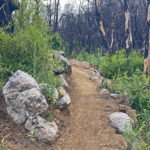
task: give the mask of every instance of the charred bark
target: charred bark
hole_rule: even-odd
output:
[[[102,43],[104,47],[105,47],[107,51],[109,51],[110,54],[111,52],[111,51],[108,40],[106,36],[106,34],[103,24],[101,12],[100,13],[98,9],[99,5],[99,1],[97,0],[95,0],[95,9],[96,19],[99,26],[100,32],[102,36]]]
[[[13,0],[1,0],[0,3],[0,27],[7,25],[8,25],[12,18],[12,12],[18,9],[19,9],[19,3],[15,3],[17,2]]]
[[[127,53],[129,53],[129,52],[132,47],[133,40],[132,36],[131,25],[130,15],[129,8],[129,0],[124,0],[124,6],[125,20],[125,45]]]
[[[150,82],[150,0],[147,0],[147,34],[148,32],[147,37],[146,44],[145,57],[147,54],[147,58],[144,59],[144,68],[143,72],[145,75],[148,70],[149,84]]]

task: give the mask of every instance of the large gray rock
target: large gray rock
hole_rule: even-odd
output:
[[[110,94],[109,90],[105,89],[102,89],[100,92],[100,96],[105,99],[109,99],[110,98]]]
[[[116,113],[112,113],[109,117],[110,122],[109,122],[111,127],[114,127],[116,129],[117,133],[120,133],[121,134],[125,132],[125,131],[129,131],[132,127],[132,122],[131,124],[132,120],[127,114],[120,112],[114,112]]]
[[[47,110],[48,106],[48,105],[45,98],[41,93],[39,89],[39,87],[34,78],[33,78],[29,75],[19,70],[9,79],[9,80],[6,84],[3,89],[3,95],[4,95],[7,107],[7,111],[8,113],[13,119],[16,124],[20,124],[24,123],[29,117],[31,119],[43,113]]]
[[[71,101],[71,100],[68,94],[64,88],[62,87],[61,86],[58,90],[60,99],[58,101],[58,107],[61,109],[65,108],[70,105]]]
[[[58,136],[58,128],[55,122],[50,122],[45,120],[39,116],[35,117],[37,118],[31,119],[33,120],[28,119],[25,124],[25,128],[30,131],[34,131],[34,133],[35,137],[36,137],[44,142],[53,142]]]
[[[62,62],[64,64],[66,71],[67,69],[67,73],[69,76],[72,72],[72,70],[70,62],[64,57],[62,52],[60,53],[58,53],[53,55],[54,59],[58,59],[57,60]],[[62,70],[61,69],[61,71],[62,71]]]
[[[63,75],[59,75],[61,83],[61,86],[67,88],[69,88],[68,82],[66,81]]]
[[[16,92],[20,92],[31,89],[31,88],[35,88],[39,89],[39,87],[37,83],[33,77],[26,73],[20,70],[18,70],[9,80],[3,88],[3,94],[4,96],[8,94]]]

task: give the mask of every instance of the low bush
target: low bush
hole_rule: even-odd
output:
[[[145,75],[143,75],[141,71],[137,70],[136,70],[134,74],[131,75],[133,76],[127,76],[127,74],[122,75],[124,76],[118,77],[113,79],[113,86],[112,90],[115,92],[120,94],[120,95],[128,98],[131,106],[139,112],[140,112],[144,109],[149,109],[150,107],[150,92],[148,90],[148,81]]]
[[[73,57],[78,60],[80,61],[84,61],[90,63],[91,63],[91,62],[95,64],[95,66],[99,66],[101,60],[101,56],[100,53],[96,54],[92,53],[94,54],[90,54],[88,53],[84,50],[82,50],[79,54],[75,54]]]
[[[105,55],[101,60],[99,64],[99,67],[103,76],[111,79],[117,76],[121,76],[126,73],[129,76],[133,74],[136,70],[137,69],[142,70],[144,57],[140,56],[137,52],[133,50],[127,58],[127,56],[125,50],[119,50],[121,51],[117,51],[113,56],[111,56],[108,54]]]
[[[52,58],[52,54],[57,52],[53,50],[61,49],[62,45],[62,41],[60,37],[57,33],[52,35],[49,25],[44,21],[41,13],[39,12],[42,10],[40,2],[37,4],[32,0],[28,1],[22,0],[21,4],[20,9],[15,12],[13,19],[14,27],[15,28],[14,33],[9,33],[9,34],[5,32],[7,27],[3,28],[0,28],[0,88],[2,89],[3,84],[5,83],[12,74],[18,70],[21,70],[30,74],[35,78],[38,83],[47,83],[51,88],[49,97],[53,98],[54,89],[59,85],[59,81],[58,77],[54,75],[54,69],[63,64],[57,61]]]
[[[150,91],[148,90],[149,84],[148,85],[148,80],[145,75],[144,76],[140,70],[136,70],[131,76],[129,76],[126,74],[120,77],[114,78],[112,83],[112,87],[109,86],[108,88],[112,91],[121,95],[122,96],[127,98],[130,106],[135,109],[137,110],[137,116],[139,124],[138,125],[136,128],[137,129],[133,129],[130,131],[125,132],[125,134],[124,134],[127,139],[128,143],[129,146],[128,146],[127,150],[130,150],[133,145],[134,144],[137,149],[138,150],[149,150],[150,140],[150,96]]]
[[[134,150],[132,149],[141,150],[149,150],[150,148],[150,130],[146,131],[148,130],[144,130],[148,127],[147,123],[146,125],[144,121],[140,123],[139,122],[140,126],[139,126],[134,129],[130,129],[132,130],[126,131],[125,130],[124,135],[126,138],[128,143],[128,147],[123,150]]]

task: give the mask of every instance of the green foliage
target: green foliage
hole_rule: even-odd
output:
[[[52,35],[49,41],[50,45],[50,47],[54,50],[61,50],[63,47],[63,43],[61,38],[59,34],[57,33],[56,33]]]
[[[127,56],[124,50],[122,50],[118,52],[117,51],[115,55],[111,56],[107,53],[101,60],[99,67],[102,73],[103,76],[107,78],[113,79],[111,86],[104,82],[103,85],[106,88],[127,98],[131,107],[137,110],[139,125],[134,129],[125,132],[124,135],[126,137],[128,144],[128,148],[125,149],[127,150],[131,150],[132,147],[135,146],[137,150],[149,150],[150,148],[150,115],[149,117],[150,109],[150,93],[148,89],[149,87],[148,80],[146,76],[142,74],[143,61],[143,57],[139,55],[136,51],[132,51],[128,57]]]
[[[101,57],[100,53],[96,54],[97,55],[93,54],[90,54],[88,53],[84,50],[82,50],[79,54],[75,54],[74,56],[77,60],[81,61],[85,61],[86,62],[91,63],[91,62],[95,64],[95,66],[98,66],[100,63]]]
[[[105,55],[101,60],[99,67],[102,73],[102,75],[106,77],[111,79],[115,76],[120,76],[124,74],[125,72],[129,76],[137,70],[135,69],[139,69],[142,70],[143,63],[143,59],[145,59],[139,55],[138,54],[136,51],[132,51],[128,57],[127,56],[125,50],[120,50],[122,51],[117,51],[115,55],[111,56],[108,54]]]
[[[49,91],[49,96],[52,101],[54,90],[59,84],[58,78],[54,74],[54,69],[58,66],[63,65],[57,61],[52,58],[52,53],[56,53],[52,49],[60,49],[62,46],[62,41],[60,37],[57,33],[53,35],[50,31],[50,28],[47,23],[43,19],[42,13],[40,13],[44,11],[40,2],[36,4],[34,0],[22,0],[21,4],[20,9],[15,12],[13,23],[14,23],[15,31],[11,34],[7,34],[3,28],[0,28],[0,89],[3,84],[8,78],[10,76],[19,69],[32,75],[36,79],[39,84],[43,82],[48,84],[51,88],[50,93]]]
[[[145,124],[144,120],[137,128],[133,129],[129,130],[131,131],[126,131],[125,130],[124,135],[126,138],[128,143],[128,147],[124,149],[126,150],[130,150],[134,147],[138,150],[148,150],[150,149],[150,139],[149,134],[150,134],[150,130],[146,132],[145,133],[145,128],[147,128],[147,124]],[[147,136],[147,140],[148,140],[149,140],[149,142],[144,140],[146,139],[144,138],[145,134]]]
[[[127,76],[127,74],[122,75],[124,76],[118,77],[113,79],[113,83],[112,86],[114,87],[109,87],[112,91],[117,93],[121,95],[122,96],[127,97],[132,108],[136,109],[138,114],[137,116],[140,123],[142,122],[142,125],[138,125],[137,128],[125,133],[125,137],[127,138],[128,142],[128,146],[127,150],[130,150],[133,144],[135,144],[135,146],[137,149],[138,150],[149,150],[150,147],[148,147],[150,144],[150,100],[150,93],[148,90],[149,85],[148,84],[148,80],[145,75],[143,75],[141,71],[137,70],[136,72],[131,75],[133,76]]]
[[[114,92],[120,93],[123,96],[127,97],[129,99],[130,103],[131,106],[139,112],[142,112],[143,109],[147,109],[147,111],[150,107],[150,92],[148,90],[148,81],[145,75],[143,75],[141,71],[137,70],[133,75],[129,77],[125,74],[124,76],[120,77],[117,78],[113,80],[113,88]]]

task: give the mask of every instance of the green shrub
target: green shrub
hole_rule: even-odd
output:
[[[130,55],[127,57],[125,50],[120,50],[122,51],[117,51],[115,55],[111,56],[108,54],[107,54],[102,58],[100,63],[99,66],[100,69],[102,74],[104,77],[112,79],[113,78],[116,76],[122,76],[125,72],[129,76],[137,70],[135,69],[139,69],[142,70],[143,62],[143,57],[139,55],[138,54],[136,51],[131,51]]]
[[[146,122],[142,122],[141,121],[140,126],[139,126],[134,129],[130,129],[132,130],[126,131],[125,130],[124,135],[126,138],[128,143],[128,147],[124,149],[127,150],[132,150],[133,147],[137,149],[138,150],[148,150],[150,149],[150,138],[147,138],[148,141],[149,139],[149,142],[147,141],[146,140],[144,137],[146,134],[146,136],[150,134],[150,130],[146,132],[145,133],[145,128],[148,126],[144,123]]]
[[[100,63],[101,57],[100,53],[99,53],[95,55],[94,53],[92,54],[87,53],[85,50],[82,50],[79,54],[75,54],[75,56],[74,56],[77,60],[81,61],[85,61],[86,62],[91,63],[91,62],[95,64],[95,66],[98,66]]]
[[[113,81],[113,91],[119,93],[123,96],[127,97],[129,100],[131,106],[139,112],[142,112],[143,109],[149,109],[150,107],[150,92],[148,90],[148,81],[145,75],[143,75],[141,71],[137,70],[132,76],[128,77],[127,74],[126,74],[121,77],[115,78]]]
[[[139,124],[136,128],[131,131],[125,133],[125,137],[127,138],[128,144],[129,145],[127,149],[128,150],[130,150],[132,146],[133,142],[134,143],[137,150],[149,150],[150,140],[150,97],[150,93],[148,90],[149,85],[148,84],[148,80],[145,75],[143,75],[141,71],[137,70],[132,76],[127,76],[127,74],[125,74],[121,77],[115,78],[113,80],[113,87],[108,87],[113,90],[113,92],[119,93],[120,95],[128,98],[130,105],[133,108],[137,110],[137,116],[139,123]]]
[[[4,81],[5,81],[15,72],[19,69],[32,75],[36,79],[39,84],[43,82],[48,84],[52,89],[50,93],[49,97],[52,97],[54,89],[59,85],[58,77],[54,75],[54,69],[58,66],[63,64],[57,61],[52,59],[52,53],[56,53],[52,49],[56,49],[62,47],[62,41],[60,37],[57,33],[55,34],[50,33],[50,28],[47,23],[43,20],[41,11],[43,11],[41,3],[36,4],[34,0],[27,1],[23,0],[21,4],[20,9],[15,12],[14,21],[13,19],[15,29],[14,33],[7,34],[3,28],[0,28],[0,82],[2,86]]]

